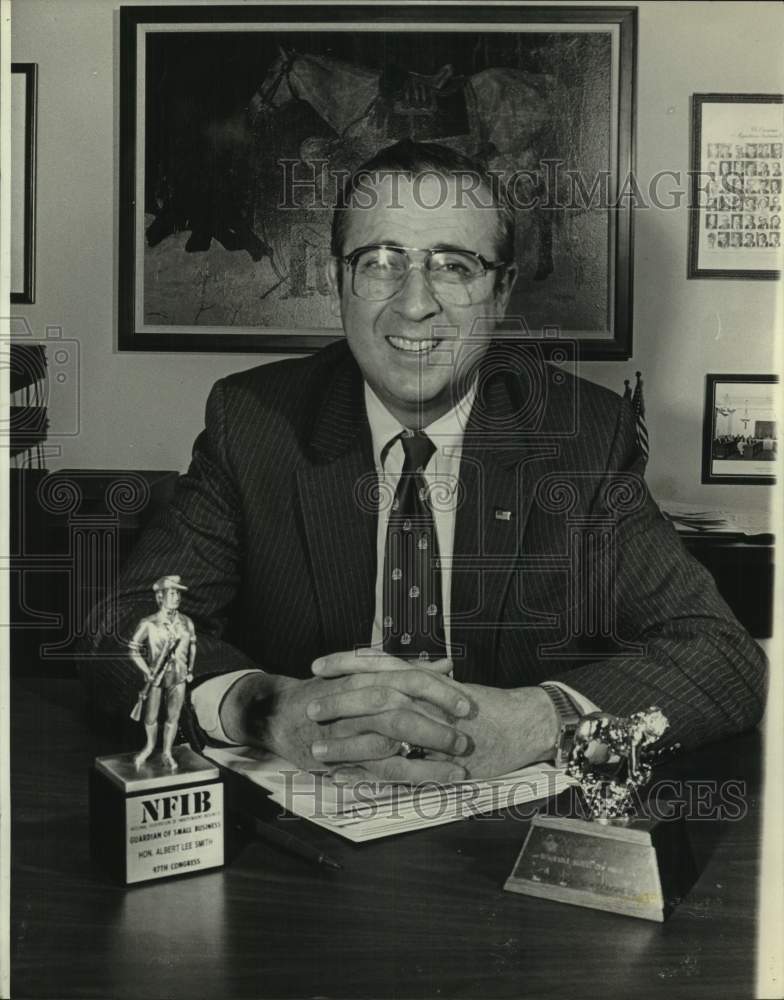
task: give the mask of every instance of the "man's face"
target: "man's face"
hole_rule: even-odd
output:
[[[181,598],[179,589],[173,588],[166,588],[162,593],[162,606],[164,610],[169,611],[175,610],[179,607]]]
[[[433,293],[421,268],[411,268],[402,286],[385,301],[367,301],[353,294],[351,269],[340,261],[330,261],[329,280],[334,302],[339,308],[349,347],[370,386],[389,409],[406,427],[426,426],[455,405],[460,357],[459,342],[474,337],[482,343],[504,313],[516,272],[514,266],[497,279],[496,272],[489,272],[473,283],[471,304],[458,306],[443,302]],[[371,188],[373,202],[370,208],[355,206],[350,210],[342,254],[370,244],[387,244],[416,249],[448,248],[472,251],[493,262],[497,259],[498,216],[494,209],[475,207],[457,195],[455,180],[427,176],[418,180],[386,175]],[[488,193],[483,191],[479,201],[488,203]],[[342,269],[342,289],[338,284],[338,269]],[[479,352],[471,351],[471,360],[479,360]]]

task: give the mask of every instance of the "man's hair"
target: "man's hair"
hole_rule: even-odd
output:
[[[458,205],[468,207],[476,202],[493,205],[486,210],[497,213],[497,226],[495,259],[512,262],[514,258],[514,215],[505,197],[498,177],[464,155],[448,147],[433,143],[422,143],[406,139],[379,151],[369,160],[357,167],[344,183],[333,216],[331,234],[331,252],[334,257],[344,256],[344,244],[350,211],[362,210],[352,204],[355,193],[362,184],[374,183],[384,174],[399,174],[413,180],[431,174],[447,178],[465,178],[469,183],[458,187],[459,195]],[[485,193],[474,191],[477,180],[481,183]]]

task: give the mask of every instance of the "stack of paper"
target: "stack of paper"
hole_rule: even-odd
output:
[[[361,842],[461,820],[470,816],[515,806],[556,795],[573,782],[563,772],[547,764],[536,764],[490,780],[461,782],[449,785],[424,784],[414,787],[368,781],[352,785],[334,784],[325,772],[304,771],[273,755],[246,747],[230,748],[205,748],[204,753],[221,766],[242,774],[268,792],[268,799],[285,809],[354,842]]]
[[[698,531],[709,533],[740,534],[751,536],[770,533],[770,514],[763,510],[756,510],[737,512],[718,509],[709,509],[700,505],[670,500],[661,500],[659,504],[661,511],[679,530]]]

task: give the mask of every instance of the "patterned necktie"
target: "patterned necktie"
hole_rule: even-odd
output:
[[[407,659],[435,660],[446,656],[441,589],[441,568],[435,523],[428,499],[428,488],[423,472],[435,449],[432,441],[422,432],[405,431],[400,437],[406,456],[388,522],[385,556],[383,601],[383,647],[385,652]]]

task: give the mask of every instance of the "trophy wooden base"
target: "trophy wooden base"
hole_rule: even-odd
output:
[[[179,768],[174,772],[165,767],[156,752],[137,772],[133,753],[97,758],[91,771],[89,788],[91,857],[118,881],[126,885],[193,873],[222,866],[224,857],[223,785],[216,766],[186,746],[178,746],[172,751]]]
[[[537,815],[532,821],[527,838],[511,874],[504,885],[505,890],[607,911],[662,922],[686,894],[696,879],[696,871],[683,820],[631,819],[625,825]]]

